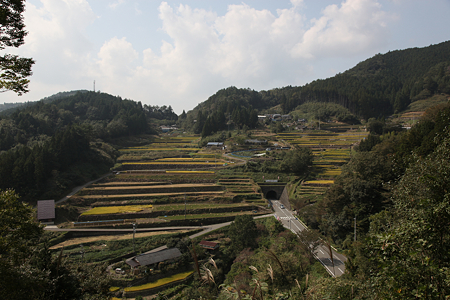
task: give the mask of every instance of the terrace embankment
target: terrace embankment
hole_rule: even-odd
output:
[[[98,186],[90,188],[86,188],[79,192],[78,196],[93,195],[122,195],[145,194],[177,193],[204,192],[214,192],[223,191],[223,187],[219,185],[205,183],[207,184],[173,184],[153,185],[131,186]]]
[[[222,165],[221,163],[207,162],[193,162],[188,164],[178,163],[166,163],[162,162],[160,163],[157,162],[153,163],[123,163],[121,167],[117,169],[121,171],[132,170],[172,170],[195,169],[201,169],[218,167]]]
[[[258,209],[258,207],[251,205],[238,205],[240,206],[217,207],[213,207],[201,209],[174,210],[147,212],[126,213],[114,214],[87,215],[82,215],[79,217],[79,221],[96,221],[103,220],[126,219],[154,218],[164,216],[171,216],[189,214],[208,214],[217,213],[240,212],[244,212],[253,211]]]

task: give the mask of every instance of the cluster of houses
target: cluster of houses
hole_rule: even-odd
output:
[[[275,122],[278,121],[292,120],[292,116],[288,115],[274,114],[267,114],[265,115],[258,115],[258,120],[262,122],[265,122],[266,120],[270,120]]]
[[[170,131],[177,130],[178,130],[178,127],[176,125],[166,126],[168,125],[164,125],[160,126],[161,131],[164,133],[166,133]]]

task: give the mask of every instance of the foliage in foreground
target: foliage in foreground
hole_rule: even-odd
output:
[[[42,227],[34,221],[34,210],[26,204],[18,201],[18,195],[10,190],[0,192],[0,272],[1,276],[0,285],[0,299],[23,300],[30,299],[34,300],[61,299],[108,299],[109,287],[109,278],[103,274],[104,266],[90,266],[81,264],[71,265],[62,259],[62,254],[58,257],[52,257],[44,239]]]

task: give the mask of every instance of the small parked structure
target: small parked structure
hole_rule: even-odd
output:
[[[203,248],[210,250],[214,250],[219,248],[219,243],[215,242],[207,241],[202,240],[204,241],[202,241],[198,244]]]
[[[54,224],[55,216],[55,201],[53,200],[42,200],[37,202],[37,218],[39,222],[47,224]]]

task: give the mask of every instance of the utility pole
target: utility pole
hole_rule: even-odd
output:
[[[135,239],[136,225],[135,223],[131,224],[133,225],[133,252],[136,253],[135,250]]]
[[[80,244],[81,250],[80,252],[81,256],[82,262],[84,262],[84,253],[85,253],[84,249],[83,244]]]

